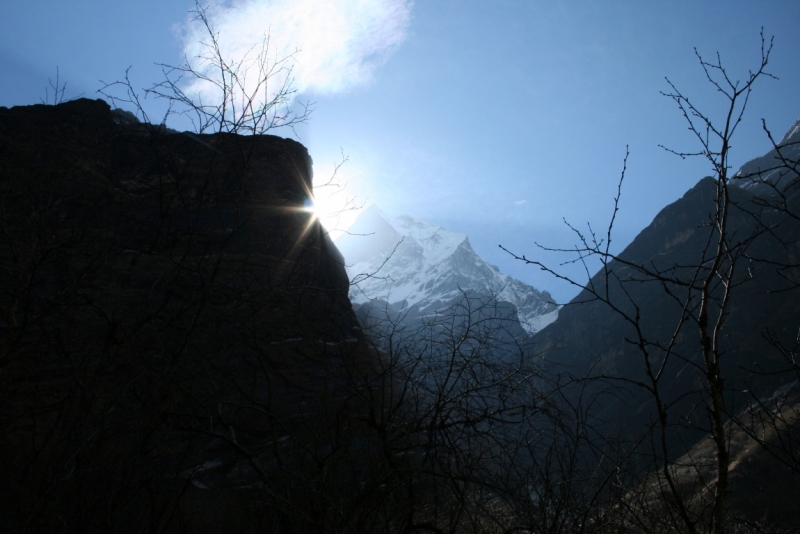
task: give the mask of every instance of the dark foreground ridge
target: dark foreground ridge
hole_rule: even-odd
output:
[[[281,450],[292,440],[303,443],[302,429],[313,428],[318,448],[329,444],[327,410],[340,408],[363,350],[358,323],[348,299],[348,281],[340,255],[317,221],[300,209],[310,194],[312,170],[307,150],[297,142],[273,136],[193,135],[137,122],[130,114],[113,112],[104,101],[82,99],[54,106],[0,108],[0,469],[0,532],[103,532],[226,531],[246,531],[262,520],[253,488],[260,488],[261,504]],[[301,480],[308,457],[281,457]],[[286,502],[302,501],[305,488],[286,486],[279,497]]]

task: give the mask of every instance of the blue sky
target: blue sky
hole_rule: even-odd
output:
[[[533,257],[536,241],[559,247],[574,243],[562,221],[603,228],[608,219],[627,144],[631,149],[615,239],[616,251],[629,242],[659,211],[712,171],[704,160],[682,160],[657,147],[661,144],[681,150],[697,148],[673,102],[658,93],[667,90],[665,75],[713,117],[720,117],[722,102],[706,82],[692,48],[711,59],[717,51],[733,77],[741,80],[760,58],[759,29],[776,39],[768,70],[781,79],[758,83],[733,145],[734,168],[770,148],[759,123],[762,117],[778,137],[800,116],[800,2],[576,1],[572,2],[417,0],[315,2],[311,0],[256,1],[219,4],[219,27],[244,38],[267,30],[284,45],[298,48],[299,99],[317,103],[311,121],[295,132],[313,155],[317,180],[324,181],[343,152],[349,159],[338,176],[347,187],[333,198],[378,204],[385,212],[411,215],[469,235],[475,250],[507,273],[552,292],[559,301],[571,297],[573,291],[500,252],[498,244]],[[193,0],[143,0],[135,2],[29,0],[0,3],[0,106],[38,103],[58,67],[69,98],[81,93],[94,99],[101,80],[116,81],[130,65],[134,84],[143,87],[161,78],[154,62],[179,63],[191,35],[186,24]],[[292,137],[288,129],[274,133]],[[323,34],[329,41],[313,41]]]

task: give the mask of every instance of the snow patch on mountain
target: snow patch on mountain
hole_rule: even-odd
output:
[[[400,310],[415,306],[420,314],[437,310],[466,291],[493,296],[499,301],[509,302],[515,306],[522,327],[531,335],[557,319],[558,309],[550,295],[500,272],[497,267],[489,264],[473,251],[467,235],[453,232],[409,216],[389,217],[373,205],[365,210],[350,229],[336,240],[336,245],[344,256],[347,271],[352,281],[350,299],[356,305],[376,299],[385,300]]]
[[[789,166],[795,165],[800,158],[800,120],[797,120],[777,144],[779,150],[773,149],[765,155],[754,159],[743,165],[739,171],[733,176],[731,183],[738,186],[756,193],[768,195],[772,192],[783,191],[797,178],[798,174],[787,166],[785,162],[789,162]]]

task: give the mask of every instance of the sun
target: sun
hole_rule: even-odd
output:
[[[346,231],[353,222],[358,213],[355,207],[357,201],[347,197],[339,191],[322,188],[316,188],[312,199],[307,202],[303,209],[311,214],[323,226],[333,240]]]
[[[307,198],[304,202],[304,204],[300,211],[311,214],[312,218],[318,219],[320,218],[318,209],[316,204],[313,198]]]
[[[343,158],[342,162],[326,165],[321,165],[315,174],[313,188],[308,191],[308,199],[304,205],[303,210],[313,215],[311,220],[319,222],[331,239],[335,240],[346,231],[354,222],[365,200],[360,197],[357,188],[353,186],[353,170],[341,167],[348,158]]]

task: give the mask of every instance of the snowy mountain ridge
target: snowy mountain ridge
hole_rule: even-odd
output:
[[[782,191],[791,186],[796,177],[797,162],[800,161],[800,118],[789,129],[777,145],[780,150],[780,154],[774,148],[763,156],[754,159],[744,164],[731,180],[732,184],[762,195],[769,195],[777,191]],[[790,162],[787,167],[786,162]]]
[[[550,295],[500,272],[498,268],[489,264],[474,251],[466,234],[457,233],[405,215],[395,218],[389,217],[373,205],[362,213],[348,232],[337,239],[335,243],[344,256],[348,274],[352,281],[350,297],[353,304],[360,304],[376,299],[385,300],[400,310],[415,306],[420,313],[436,311],[466,291],[489,296],[515,305],[521,326],[531,335],[556,320],[558,310]]]

